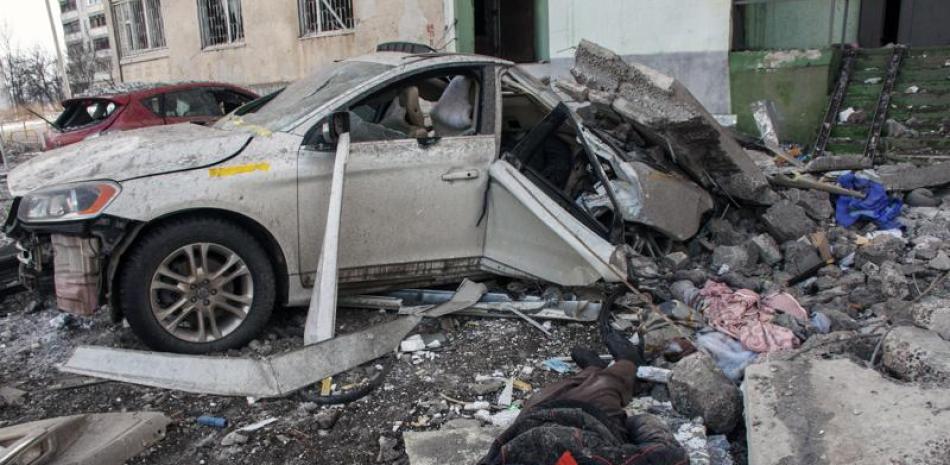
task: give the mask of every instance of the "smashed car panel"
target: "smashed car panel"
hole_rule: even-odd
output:
[[[621,282],[627,277],[623,250],[592,232],[569,213],[559,206],[508,162],[499,160],[492,165],[490,172],[493,182],[489,192],[489,223],[484,255],[499,264],[536,278],[566,286],[579,286],[588,285],[602,279],[608,282]]]
[[[118,465],[122,464],[164,437],[166,428],[172,421],[164,415],[156,412],[125,412],[119,413],[86,414],[54,418],[21,424],[0,429],[0,464],[32,465],[36,464],[55,465]]]
[[[20,196],[37,188],[76,181],[109,179],[119,181],[174,171],[191,169],[219,162],[239,152],[251,138],[249,134],[238,131],[223,131],[192,124],[152,127],[101,136],[83,142],[47,152],[15,168],[8,177],[10,191],[15,196]],[[172,144],[176,150],[167,150]]]

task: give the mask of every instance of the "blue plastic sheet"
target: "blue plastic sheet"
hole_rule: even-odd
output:
[[[861,220],[872,220],[880,229],[894,229],[902,226],[897,220],[902,208],[902,201],[897,198],[889,198],[884,186],[869,179],[859,177],[850,172],[838,177],[838,183],[843,187],[862,192],[867,196],[863,199],[842,195],[837,198],[835,216],[837,223],[842,226],[849,227]]]

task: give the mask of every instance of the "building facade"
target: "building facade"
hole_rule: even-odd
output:
[[[374,51],[378,43],[390,41],[409,41],[438,47],[445,31],[444,0],[110,0],[108,12],[110,28],[118,51],[114,64],[122,81],[216,80],[247,86],[261,92],[273,90],[310,73],[326,63]]]
[[[113,81],[113,51],[106,13],[106,0],[60,0],[60,11],[64,41],[66,45],[68,64],[67,68],[71,83],[80,91],[84,88],[96,83]]]

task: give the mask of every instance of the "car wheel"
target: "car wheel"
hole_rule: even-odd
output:
[[[117,281],[119,302],[134,333],[152,349],[171,352],[197,354],[221,351],[242,347],[255,337],[268,322],[275,300],[275,278],[272,264],[263,248],[251,234],[231,222],[212,218],[173,221],[147,232],[130,251]]]

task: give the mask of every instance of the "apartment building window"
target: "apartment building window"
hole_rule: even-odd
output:
[[[225,44],[243,42],[244,36],[243,21],[241,7],[241,0],[198,0],[199,21],[201,28],[202,48]]]
[[[74,11],[77,9],[76,0],[62,0],[60,2],[61,8],[61,12],[65,13],[68,12]]]
[[[85,53],[85,46],[81,43],[67,45],[67,56],[72,59],[78,59],[82,57]]]
[[[96,5],[101,4],[102,0],[87,0],[87,5],[92,6]]]
[[[161,10],[161,0],[118,0],[113,3],[113,14],[120,53],[125,56],[165,46],[164,28]]]
[[[354,18],[352,0],[299,0],[299,11],[301,36],[310,36],[328,32],[350,30],[354,28]]]
[[[100,13],[101,14],[95,14],[89,17],[89,25],[90,29],[93,29],[106,26],[106,19],[105,15]]]
[[[93,47],[94,51],[108,50],[111,48],[110,45],[109,40],[106,36],[102,38],[97,38],[93,40]]]
[[[66,35],[72,34],[80,32],[80,24],[78,20],[77,20],[66,23],[63,24],[63,30]]]

